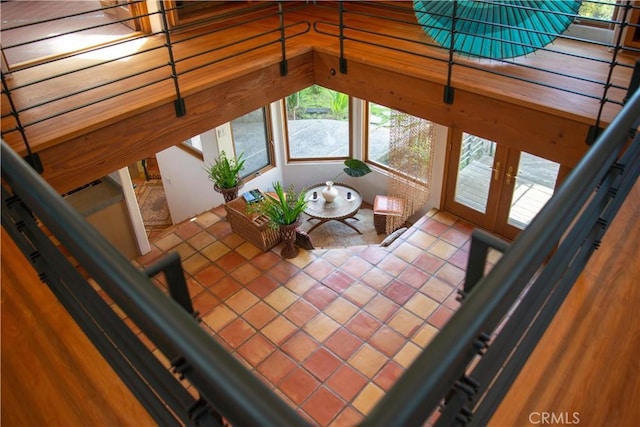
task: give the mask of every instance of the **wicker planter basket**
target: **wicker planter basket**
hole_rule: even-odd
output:
[[[247,204],[243,197],[239,197],[225,204],[228,220],[233,231],[248,241],[252,243],[264,251],[267,251],[277,245],[281,239],[279,230],[270,227],[267,217],[247,213],[246,208]]]
[[[294,258],[298,255],[299,251],[295,244],[296,240],[296,230],[300,224],[298,220],[295,223],[287,225],[281,225],[279,229],[284,246],[281,251],[281,257],[289,259]]]

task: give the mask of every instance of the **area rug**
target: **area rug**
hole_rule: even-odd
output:
[[[161,179],[147,181],[140,185],[136,192],[138,202],[142,216],[144,225],[147,230],[154,229],[163,229],[172,225],[172,222],[163,186]]]
[[[375,244],[380,244],[386,236],[383,234],[378,235],[375,230],[373,220],[373,211],[370,209],[360,209],[355,217],[359,220],[349,219],[345,220],[353,225],[363,233],[359,234],[354,230],[348,226],[338,221],[329,221],[316,228],[308,234],[315,248],[331,248]],[[301,221],[300,230],[306,232],[320,221],[316,219],[309,219],[308,215],[302,214]]]

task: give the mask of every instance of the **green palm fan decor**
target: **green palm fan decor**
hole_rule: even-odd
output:
[[[416,17],[424,32],[445,48],[450,49],[452,41],[455,53],[476,57],[491,59],[502,59],[519,57],[533,52],[549,44],[567,29],[575,17],[582,2],[570,0],[448,0],[440,1],[414,0],[413,4]]]

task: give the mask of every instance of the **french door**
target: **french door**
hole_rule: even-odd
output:
[[[450,151],[444,204],[446,210],[487,230],[511,240],[526,227],[552,196],[558,180],[561,168],[558,163],[469,134],[458,132],[453,133],[450,143]]]

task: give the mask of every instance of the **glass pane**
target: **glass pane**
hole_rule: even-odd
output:
[[[603,20],[613,20],[615,10],[616,0],[599,0],[595,1],[584,1],[580,7],[577,14],[581,17],[592,18]]]
[[[266,118],[264,107],[254,111],[232,121],[231,126],[236,155],[244,154],[245,164],[242,172],[242,178],[251,175],[270,164],[269,138],[267,133]]]
[[[508,223],[521,229],[525,228],[543,207],[552,196],[554,189],[559,169],[559,164],[552,161],[541,158],[522,151],[519,161],[517,179],[510,209]]]
[[[370,102],[369,107],[368,141],[367,148],[367,160],[372,162],[381,164],[385,166],[389,166],[390,132],[390,120],[392,111],[390,108]]]
[[[430,182],[435,130],[435,125],[424,119],[374,103],[368,103],[369,109],[368,119],[367,150],[367,161],[385,166],[400,174],[414,179],[424,184]]]
[[[458,203],[462,204],[480,212],[486,213],[490,185],[496,147],[496,143],[470,134],[464,133],[458,168],[458,175],[456,185],[456,190],[454,200]]]
[[[200,152],[202,152],[202,145],[200,135],[196,135],[183,143],[185,144]]]
[[[286,98],[288,141],[289,156],[293,159],[324,158],[349,157],[349,99],[348,95],[315,85],[295,93]]]

